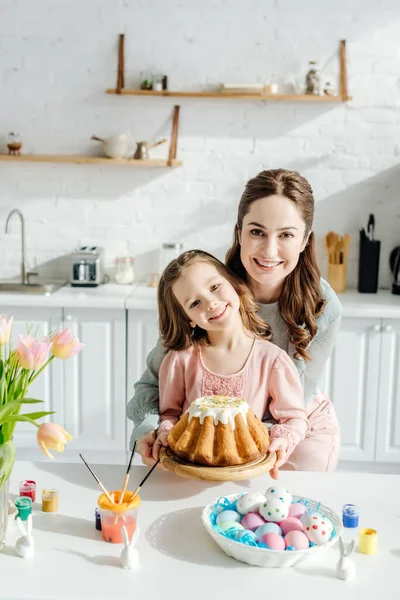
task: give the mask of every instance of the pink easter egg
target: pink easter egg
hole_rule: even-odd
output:
[[[306,535],[301,531],[295,530],[291,530],[285,535],[284,539],[284,543],[286,547],[293,546],[297,550],[304,550],[309,548],[309,541]]]
[[[296,502],[297,503],[292,503],[289,507],[289,517],[292,517],[300,519],[302,515],[306,513],[307,509],[306,508],[303,504]]]
[[[288,517],[280,522],[279,527],[280,525],[283,535],[284,536],[291,531],[295,530],[303,532],[304,530],[303,526],[300,520],[296,518],[292,517]]]
[[[267,533],[262,536],[260,540],[260,541],[264,543],[272,550],[284,550],[285,548],[285,542],[283,538],[277,533],[273,532],[269,533]]]
[[[257,528],[264,524],[265,524],[265,520],[257,513],[249,512],[241,519],[241,525],[247,530],[255,531]]]

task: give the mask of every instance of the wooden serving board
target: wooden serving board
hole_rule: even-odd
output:
[[[224,467],[214,467],[195,464],[180,458],[174,454],[170,448],[161,448],[159,456],[163,467],[179,476],[198,480],[213,481],[234,481],[246,479],[258,476],[272,469],[276,461],[276,453],[268,453],[263,457],[253,462],[241,465]]]

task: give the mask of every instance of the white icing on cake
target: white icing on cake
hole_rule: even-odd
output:
[[[235,429],[235,418],[237,414],[241,414],[246,424],[247,422],[246,416],[249,406],[244,400],[236,397],[215,395],[200,397],[193,401],[187,411],[189,415],[189,423],[193,417],[199,418],[201,425],[207,416],[212,416],[216,426],[219,422],[226,425],[229,422],[232,428]]]

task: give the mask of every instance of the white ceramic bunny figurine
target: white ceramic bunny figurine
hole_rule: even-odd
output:
[[[134,546],[138,538],[139,532],[139,527],[136,528],[135,532],[132,537],[131,541],[129,542],[128,534],[125,526],[122,526],[122,530],[124,541],[125,546],[122,551],[120,559],[123,569],[133,569],[137,568],[139,561],[139,552]]]
[[[29,514],[27,521],[22,521],[19,515],[16,520],[17,524],[22,535],[16,542],[15,548],[18,556],[22,558],[29,558],[33,556],[34,552],[34,541],[32,535],[32,514]],[[26,528],[24,525],[25,522]]]
[[[350,580],[354,579],[355,573],[355,565],[354,561],[349,558],[354,549],[355,545],[354,538],[351,542],[346,551],[344,544],[342,536],[340,536],[339,541],[340,550],[341,556],[337,565],[337,577],[343,580]]]

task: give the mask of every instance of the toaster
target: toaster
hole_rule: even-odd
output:
[[[71,275],[71,286],[76,287],[95,287],[104,282],[104,255],[103,248],[98,246],[82,246],[72,254]]]

